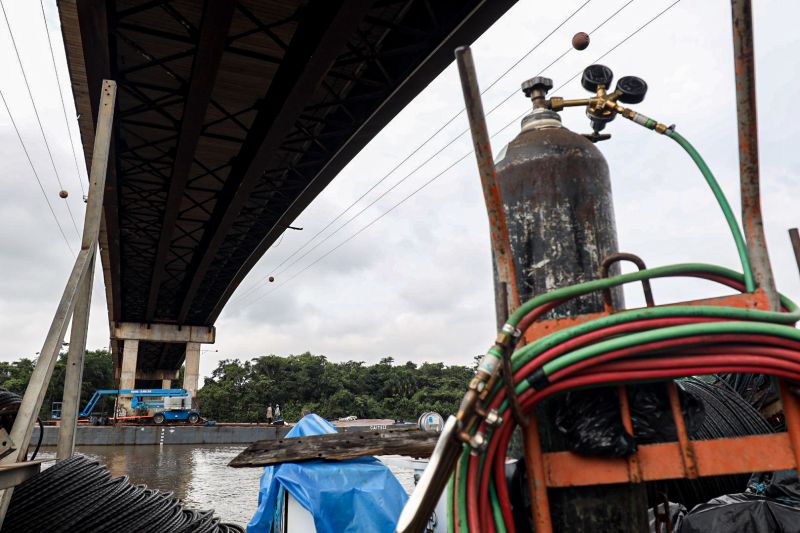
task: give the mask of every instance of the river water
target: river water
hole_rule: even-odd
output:
[[[132,482],[145,484],[150,487],[172,492],[190,507],[200,510],[213,509],[224,521],[246,525],[257,509],[259,482],[263,468],[231,468],[227,466],[228,462],[244,449],[245,445],[174,445],[152,446],[135,446],[110,446],[78,447],[77,451],[106,465],[113,476],[128,475]],[[413,471],[394,457],[390,457],[385,461],[408,493],[413,487]],[[38,458],[54,459],[55,449],[43,448]]]

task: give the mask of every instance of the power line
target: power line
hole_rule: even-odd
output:
[[[418,188],[395,204],[383,213],[364,226],[298,272],[271,290],[252,300],[243,307],[247,307],[274,292],[311,268],[345,244],[350,241],[422,190],[466,158],[473,152],[468,151],[453,163],[427,181]],[[678,4],[682,0],[676,0],[624,38],[610,49],[594,60],[593,64],[603,59]],[[493,138],[525,115],[527,111],[507,124],[490,137]],[[582,69],[553,91],[560,90],[583,73]],[[601,25],[605,24],[611,17],[605,21]],[[630,1],[623,8],[634,1]]]
[[[248,304],[243,307],[247,307],[274,292],[314,266],[363,232],[427,187],[443,175],[454,168],[460,163],[470,156],[474,152],[468,151],[460,157],[409,194],[404,197],[398,202],[394,204],[387,210],[372,220],[367,224],[341,242],[298,272],[268,292],[253,300]],[[491,138],[493,138],[518,121],[526,115],[528,111],[517,116],[499,130],[492,134]]]
[[[397,166],[330,222],[321,230],[302,246],[281,262],[275,269],[274,276],[280,276],[315,250],[330,239],[341,230],[426,165],[470,130],[467,128],[462,131],[393,185],[348,219],[336,229],[282,269],[277,270],[336,221],[346,212],[397,169]],[[615,17],[636,0],[630,0],[623,5],[589,32],[590,36]],[[532,48],[523,58],[527,56],[586,5],[586,2],[575,11],[554,30]],[[518,95],[518,90],[514,90],[489,110],[486,115],[490,115],[513,97]],[[570,47],[540,71],[537,76],[545,72],[565,57],[574,48]],[[261,284],[256,284],[234,301],[244,301],[249,295],[258,290]],[[500,78],[499,78],[480,94],[484,94],[490,88],[495,85]],[[502,77],[509,73],[513,66],[503,73]],[[462,110],[452,118],[458,117]],[[521,58],[514,65],[520,64]]]
[[[52,42],[50,36],[44,7],[43,0],[39,0],[42,12],[51,58],[59,92],[62,108],[64,120],[66,125],[75,164],[76,174],[82,195],[86,195],[80,170],[77,155],[70,125],[67,115],[66,106],[54,53]]]
[[[53,170],[60,188],[64,190],[58,171],[54,162],[54,160],[35,102],[30,86],[16,43],[7,15],[3,2],[0,0],[0,9],[2,10],[5,21],[8,28],[12,43],[24,80],[34,111],[38,125],[43,137]],[[81,238],[81,233],[78,227],[68,202],[65,199],[65,203],[74,228],[79,239]]]
[[[17,136],[22,146],[24,152],[45,200],[62,237],[71,254],[74,256],[75,254],[56,215],[36,170],[19,131],[11,113],[8,105],[2,91],[0,91],[0,98],[2,100]]]
[[[276,271],[306,247],[329,228],[346,213],[415,155],[464,112],[464,107],[452,116],[432,134],[384,175],[368,189],[303,244],[271,270]],[[551,31],[509,67],[480,93],[485,94],[555,33],[593,0],[587,0],[576,9],[563,20]],[[256,284],[240,296],[237,300],[245,297],[260,286]],[[490,113],[518,92],[515,91],[489,112]],[[453,139],[437,152],[443,150],[455,141],[458,137]],[[635,0],[630,0],[623,8],[629,4]],[[308,252],[299,258],[300,259],[306,256]],[[336,234],[337,229],[331,235]]]

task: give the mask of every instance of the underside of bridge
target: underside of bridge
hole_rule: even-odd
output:
[[[111,160],[105,194],[101,252],[116,368],[123,374],[122,352],[132,353],[138,386],[152,386],[162,374],[168,378],[181,367],[186,354],[213,338],[213,323],[237,286],[277,238],[369,140],[452,61],[454,47],[472,42],[517,0],[61,0],[59,10],[85,154],[90,161],[102,78],[114,79],[119,87]],[[206,327],[207,336],[193,340],[185,335],[190,326]]]

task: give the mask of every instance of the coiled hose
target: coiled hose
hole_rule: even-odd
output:
[[[621,384],[668,380],[695,375],[726,373],[766,374],[800,382],[800,332],[793,326],[800,318],[800,312],[794,303],[781,295],[781,311],[703,305],[693,306],[679,305],[622,311],[552,333],[514,350],[520,336],[533,322],[561,304],[590,292],[606,290],[627,283],[666,277],[695,277],[717,282],[741,292],[755,291],[754,280],[741,230],[720,187],[699,153],[672,128],[664,133],[683,147],[697,165],[720,205],[738,250],[744,274],[707,264],[683,264],[649,269],[563,288],[535,297],[518,308],[509,318],[479,366],[473,389],[465,397],[462,409],[468,409],[478,390],[482,411],[499,413],[499,423],[489,425],[484,418],[474,423],[461,418],[462,430],[478,448],[465,444],[448,487],[450,531],[515,532],[505,474],[506,451],[516,424],[511,412],[505,379],[511,379],[511,387],[523,412],[531,412],[539,402],[555,394],[576,389]],[[498,377],[501,361],[510,356],[512,375]],[[654,130],[656,123],[649,119],[643,125]]]
[[[113,478],[105,466],[80,454],[57,463],[16,487],[3,526],[3,532],[89,532],[142,533],[244,533],[244,528],[234,524],[224,523],[210,511],[197,511],[188,509],[171,493],[131,484],[127,476]]]
[[[800,316],[794,303],[783,297],[784,312],[711,306],[671,306],[622,311],[547,335],[515,351],[511,357],[514,389],[523,408],[529,412],[540,401],[554,394],[578,388],[669,379],[686,376],[727,372],[763,373],[800,381],[800,332],[792,326]],[[482,433],[487,443],[486,451],[475,454],[466,446],[457,465],[453,493],[453,523],[455,531],[513,531],[503,466],[508,443],[516,423],[511,415],[502,378],[491,385],[485,407],[499,412],[504,422],[494,429],[483,422],[471,429],[471,434]],[[526,329],[528,324],[560,303],[594,290],[603,290],[623,283],[669,276],[688,276],[709,279],[739,290],[744,290],[743,276],[721,267],[699,264],[688,264],[656,268],[560,289],[533,299],[519,308],[509,319],[507,330]],[[494,345],[487,357],[502,358],[502,346]]]

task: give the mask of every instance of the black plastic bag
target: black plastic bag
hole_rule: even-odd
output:
[[[706,503],[696,506],[682,521],[680,533],[705,533],[714,532],[737,533],[800,533],[800,509],[793,507],[765,497],[752,494],[743,493],[726,495],[713,499]]]
[[[622,423],[619,398],[615,389],[600,389],[568,393],[557,407],[555,421],[559,430],[566,438],[569,449],[583,455],[610,457],[622,457],[635,452],[638,444],[657,442],[675,441],[677,436],[666,389],[662,384],[654,385],[649,384],[627,387],[635,438],[626,431]],[[699,398],[679,388],[679,399],[689,435],[693,437],[705,419],[704,403]]]
[[[609,457],[621,457],[635,452],[637,448],[635,439],[623,427],[620,413],[619,400],[615,390],[611,389],[597,389],[599,390],[569,392],[558,407],[555,420],[558,430],[567,437],[567,444],[570,450],[585,455]]]
[[[664,386],[647,385],[628,387],[631,409],[631,416],[637,443],[642,444],[660,442],[677,441],[676,429],[670,406],[668,394]],[[679,385],[678,390],[679,401],[689,436],[693,437],[705,420],[705,411],[703,402],[699,398],[684,390]]]

